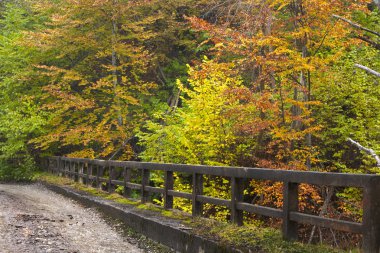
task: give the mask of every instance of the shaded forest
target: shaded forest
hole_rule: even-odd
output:
[[[352,173],[380,173],[380,167],[380,108],[380,5],[378,1],[350,0],[147,0],[39,0],[3,0],[0,6],[0,179],[30,180],[41,158],[52,155],[101,159],[149,161],[171,163],[239,166]],[[360,192],[352,189],[336,189],[331,215],[342,215],[350,220],[361,220],[361,212],[358,207]],[[281,183],[251,181],[250,201],[277,207],[282,206]],[[326,195],[331,200],[331,190],[304,185],[302,207],[313,213],[326,212]],[[215,177],[206,180],[206,191],[216,196],[230,185]],[[221,217],[226,215],[227,210],[208,209],[209,216]],[[175,202],[177,206],[186,211],[187,203]],[[162,183],[162,175],[156,175],[155,185]],[[182,190],[186,190],[187,179],[183,178]]]

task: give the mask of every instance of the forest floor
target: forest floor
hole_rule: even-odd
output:
[[[16,253],[21,252],[28,253],[51,252],[80,253],[111,252],[126,252],[130,253],[147,252],[162,252],[158,246],[152,246],[151,242],[146,244],[151,248],[145,247],[139,238],[132,236],[126,236],[125,231],[117,222],[105,220],[96,210],[84,207],[74,201],[57,194],[47,189],[43,186],[39,184],[22,185],[10,184],[0,184],[0,253]]]

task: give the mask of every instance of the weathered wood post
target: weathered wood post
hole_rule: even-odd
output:
[[[59,162],[60,158],[58,157],[56,157],[55,162],[52,169],[52,173],[55,175],[57,175],[57,172],[59,168]]]
[[[192,199],[192,215],[195,216],[201,216],[203,213],[203,203],[198,201],[197,200],[197,195],[203,195],[203,175],[201,174],[193,173],[193,180]]]
[[[64,160],[63,162],[60,156],[59,160],[58,175],[59,176],[63,177],[61,176],[63,176],[64,166]]]
[[[60,158],[55,158],[52,169],[51,173],[54,174],[56,174],[56,172],[58,168],[58,159]],[[49,160],[51,159],[49,158],[48,158]]]
[[[94,187],[98,188],[100,187],[100,183],[99,179],[100,175],[100,167],[99,165],[95,165],[96,171],[96,175],[95,184],[96,186]]]
[[[380,253],[380,196],[380,176],[371,178],[369,183],[363,190],[363,244],[362,248],[365,253]]]
[[[131,182],[131,177],[132,169],[130,168],[125,167],[123,168],[124,172],[124,191],[123,193],[124,197],[131,197],[131,193],[132,193],[131,189],[127,186],[127,183]]]
[[[42,163],[42,168],[49,173],[52,173],[53,172],[53,168],[54,166],[53,161],[49,158],[45,159],[42,159],[41,165]]]
[[[52,173],[55,175],[58,175],[59,170],[60,166],[60,157],[57,157],[55,160],[55,162]]]
[[[66,171],[67,175],[67,178],[71,179],[71,161],[67,161],[67,167]]]
[[[283,237],[285,240],[289,240],[293,241],[298,239],[298,226],[297,222],[291,221],[290,218],[290,213],[293,211],[298,211],[298,183],[286,182],[284,182],[283,191],[283,223],[282,227]]]
[[[69,164],[68,166],[69,162],[67,161],[65,161],[64,164],[64,175],[67,179],[69,172],[68,174]]]
[[[82,162],[79,162],[79,169],[78,171],[79,183],[83,184],[84,182],[83,178],[85,177],[83,177],[84,171],[84,164],[86,163]]]
[[[173,207],[173,196],[169,195],[168,192],[169,190],[173,190],[174,184],[173,172],[171,171],[165,171],[165,176],[164,195],[164,208],[167,209],[172,209]]]
[[[69,166],[70,170],[69,168],[70,174],[69,173],[71,180],[75,181],[76,177],[75,179],[75,162],[74,162],[70,160],[70,168]]]
[[[109,193],[112,193],[114,190],[112,182],[113,179],[114,181],[114,172],[115,168],[114,167],[110,165],[109,168],[109,176],[108,185],[108,189],[107,189]]]
[[[67,177],[71,179],[71,161],[68,161],[67,164]]]
[[[141,191],[141,201],[142,203],[146,203],[149,199],[149,192],[145,190],[146,186],[149,186],[150,175],[150,171],[147,169],[142,169],[142,181],[141,186],[142,184]]]
[[[43,159],[44,166],[48,166],[47,167],[48,172],[54,174],[57,163],[57,158],[53,160],[54,159],[46,158],[48,159]]]
[[[244,185],[244,181],[242,178],[238,178],[232,177],[231,180],[231,221],[239,226],[243,225],[243,212],[242,210],[238,210],[236,206],[238,202],[242,202],[243,200]]]
[[[74,160],[71,164],[72,168],[71,166],[71,172],[72,178],[74,181],[75,183],[77,180],[76,172],[77,168],[77,164]]]
[[[73,171],[74,180],[75,182],[79,182],[80,175],[79,174],[79,170],[80,162],[73,162],[74,166]]]
[[[90,184],[90,174],[92,177],[92,167],[91,162],[87,162],[86,165],[86,185],[89,186]]]
[[[103,183],[106,167],[106,165],[102,165],[100,166],[99,167],[99,183],[98,188],[101,190],[103,190]]]

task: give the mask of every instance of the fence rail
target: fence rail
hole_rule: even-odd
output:
[[[169,209],[173,208],[173,197],[189,199],[192,203],[192,216],[202,216],[204,203],[225,206],[231,210],[231,221],[239,225],[243,225],[243,211],[283,219],[282,232],[285,240],[297,240],[297,224],[309,224],[363,235],[363,252],[380,252],[380,176],[374,175],[312,172],[235,167],[170,164],[166,164],[126,161],[113,161],[60,157],[48,157],[48,170],[53,173],[70,177],[79,182],[100,187],[104,182],[111,193],[117,186],[124,186],[124,196],[129,197],[133,189],[141,192],[141,202],[148,202],[150,192],[162,194],[165,208]],[[321,217],[298,212],[298,187],[302,183],[325,186],[357,187],[363,189],[363,223],[358,223]],[[243,202],[244,183],[246,179],[269,180],[283,182],[283,209],[278,209]],[[203,195],[203,175],[219,176],[229,178],[231,183],[231,199],[221,199]],[[186,173],[192,175],[192,193],[178,191],[174,190],[174,172]],[[164,171],[164,188],[153,187],[149,185],[151,171]],[[132,169],[138,169],[141,174],[141,183],[132,183]],[[116,174],[122,171],[122,177]]]

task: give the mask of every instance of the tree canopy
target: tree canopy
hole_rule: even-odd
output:
[[[318,171],[380,173],[375,159],[364,150],[372,149],[374,153],[380,154],[380,13],[378,1],[310,0],[182,0],[60,0],[18,0],[0,2],[0,179],[29,179],[41,158],[52,155],[89,158],[134,160],[215,165],[225,165]],[[270,182],[251,181],[251,197],[271,206],[282,205],[280,185]],[[321,190],[311,187],[303,187],[303,194],[313,196],[315,204],[303,202],[304,207],[316,212],[321,208]],[[228,183],[220,179],[207,179],[208,190],[217,197],[219,187],[228,188]],[[356,214],[353,209],[342,204],[338,207]],[[187,178],[183,176],[180,187],[186,189]],[[343,196],[355,198],[355,193],[342,192]],[[185,203],[177,203],[181,208],[186,209]],[[156,175],[157,183],[162,175]]]

